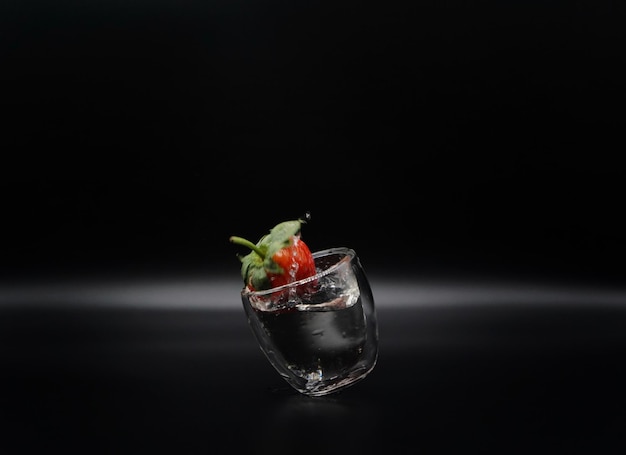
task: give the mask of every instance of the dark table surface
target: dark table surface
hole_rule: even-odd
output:
[[[266,361],[254,341],[237,296],[238,283],[227,281],[135,282],[77,283],[4,286],[0,295],[1,425],[0,452],[4,454],[38,453],[59,450],[63,453],[466,453],[622,453],[626,447],[626,370],[623,365],[626,352],[626,293],[614,290],[488,282],[397,282],[373,279],[380,331],[380,355],[376,368],[366,379],[346,390],[326,397],[310,398],[291,390]]]

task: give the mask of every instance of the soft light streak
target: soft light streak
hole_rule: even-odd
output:
[[[65,278],[54,281],[8,284],[0,284],[0,307],[42,307],[61,308],[70,307],[95,308],[100,307],[123,308],[200,309],[241,310],[239,294],[242,286],[239,279],[212,275],[179,276],[133,279],[129,277],[120,278],[80,279]],[[458,278],[422,279],[393,279],[371,276],[370,281],[377,308],[491,305],[520,305],[531,304],[572,306],[581,305],[595,305],[626,306],[626,290],[620,290],[570,285],[505,281],[494,279],[467,281]]]

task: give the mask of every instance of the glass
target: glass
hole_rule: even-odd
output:
[[[241,295],[248,322],[265,356],[286,382],[302,394],[313,396],[322,396],[338,391],[363,379],[374,369],[378,355],[378,328],[374,301],[371,289],[359,259],[354,250],[347,248],[334,248],[313,253],[317,272],[314,276],[272,289],[254,292],[244,287]]]

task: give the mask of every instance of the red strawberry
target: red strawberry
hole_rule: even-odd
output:
[[[263,290],[274,288],[312,276],[316,273],[315,264],[312,254],[305,242],[300,237],[302,220],[295,220],[280,223],[270,230],[270,233],[262,237],[256,245],[249,241],[240,237],[233,236],[229,239],[233,243],[248,247],[252,250],[249,254],[240,258],[242,265],[241,272],[245,285],[252,290]]]
[[[272,288],[280,286],[312,276],[316,273],[314,260],[308,246],[304,243],[299,236],[295,235],[290,237],[290,245],[280,249],[272,256],[272,260],[284,271],[281,273],[273,273],[269,272],[268,275]]]

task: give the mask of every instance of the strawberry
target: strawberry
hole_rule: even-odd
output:
[[[256,291],[274,288],[312,276],[316,274],[315,263],[311,251],[301,237],[301,226],[304,221],[299,219],[280,223],[273,228],[255,244],[243,238],[235,236],[230,237],[230,242],[250,248],[251,252],[245,256],[238,256],[242,264],[241,272],[244,283],[250,290]]]

